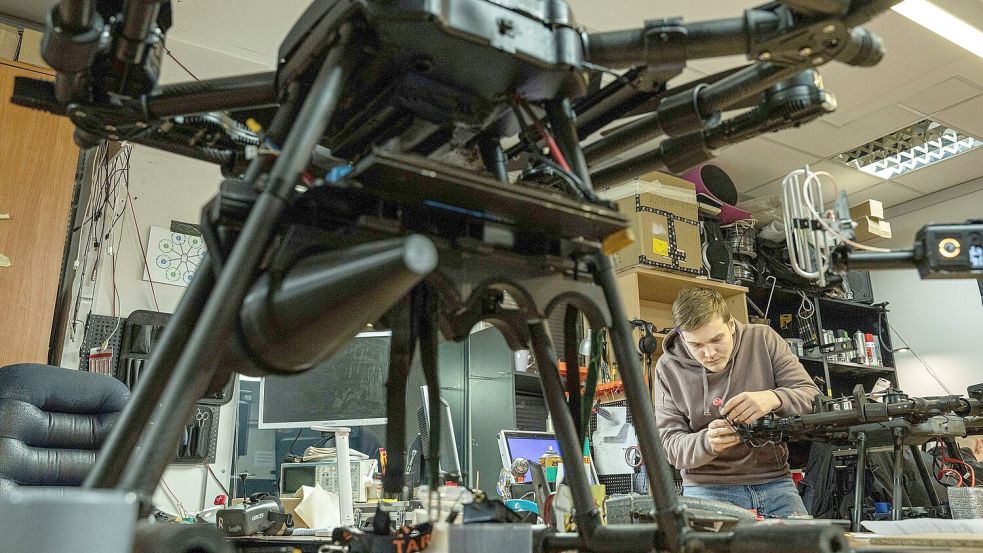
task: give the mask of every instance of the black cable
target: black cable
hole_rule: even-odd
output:
[[[563,180],[569,184],[578,198],[582,199],[586,199],[583,190],[584,185],[582,180],[577,175],[565,170],[554,161],[540,151],[536,143],[529,139],[529,130],[532,126],[527,124],[520,105],[513,103],[512,107],[520,124],[521,129],[519,135],[520,139],[525,145],[527,150],[540,162],[554,170]],[[534,117],[530,109],[529,113]]]
[[[300,428],[297,432],[295,436],[288,449],[288,454],[286,457],[285,461],[288,459],[296,459],[298,458],[293,449],[296,443],[304,429]]]

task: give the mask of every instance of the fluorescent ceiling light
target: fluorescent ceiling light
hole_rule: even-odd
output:
[[[892,9],[905,17],[978,56],[983,58],[983,32],[955,16],[926,0],[906,0],[896,5]]]
[[[838,155],[836,161],[864,172],[885,179],[889,179],[939,162],[983,146],[983,141],[933,120],[925,119],[905,128]]]

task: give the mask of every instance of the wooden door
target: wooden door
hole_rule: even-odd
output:
[[[9,214],[9,219],[0,219],[0,253],[9,258],[10,267],[0,267],[0,366],[21,362],[46,362],[62,259],[68,230],[70,205],[72,200],[79,152],[72,139],[73,126],[68,119],[14,105],[10,101],[16,75],[51,79],[50,71],[14,61],[0,60],[0,214]]]

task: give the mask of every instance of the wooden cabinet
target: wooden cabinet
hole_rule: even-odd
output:
[[[0,219],[0,253],[9,258],[10,267],[0,267],[0,366],[20,362],[47,362],[52,321],[69,223],[70,209],[74,193],[79,152],[72,139],[73,126],[68,119],[10,104],[15,76],[52,77],[50,71],[14,61],[0,60],[0,214],[9,214],[10,219]]]

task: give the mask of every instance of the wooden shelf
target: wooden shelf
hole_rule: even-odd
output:
[[[746,296],[747,288],[712,280],[639,266],[624,269],[616,274],[622,298],[629,318],[638,318],[651,322],[659,329],[673,327],[671,311],[672,304],[681,291],[687,288],[702,287],[715,289],[722,295],[735,319],[745,323],[748,322]],[[664,335],[657,334],[657,338],[664,338]]]

